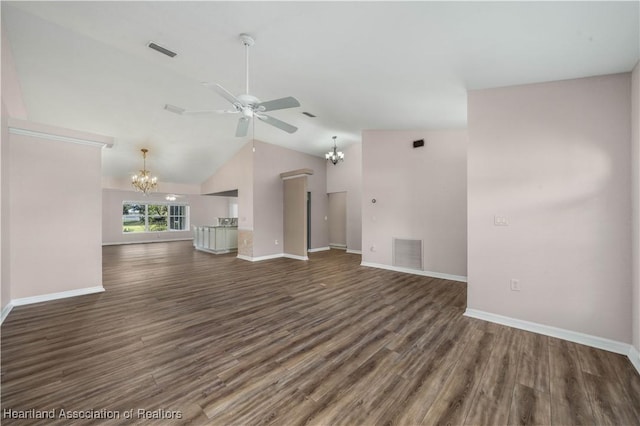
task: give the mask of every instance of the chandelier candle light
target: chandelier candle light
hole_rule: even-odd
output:
[[[335,165],[339,162],[344,160],[344,153],[340,151],[337,151],[336,142],[336,140],[337,136],[333,136],[334,145],[333,150],[325,154],[325,156],[326,160],[331,162],[334,166]]]
[[[157,177],[150,177],[150,171],[146,170],[146,155],[149,149],[143,148],[141,151],[143,155],[143,169],[139,171],[138,175],[133,175],[131,182],[136,191],[141,192],[145,195],[147,195],[149,191],[156,189],[157,185]]]

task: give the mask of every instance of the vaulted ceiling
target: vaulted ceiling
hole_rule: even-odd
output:
[[[115,145],[103,153],[103,175],[125,178],[141,166],[140,147],[150,148],[148,166],[164,181],[200,184],[252,137],[235,138],[236,115],[181,116],[162,109],[166,103],[192,109],[225,109],[230,104],[200,82],[218,83],[237,94],[244,92],[244,49],[237,35],[249,32],[257,42],[251,49],[251,92],[262,100],[293,96],[301,102],[300,108],[272,112],[273,116],[300,128],[292,135],[258,121],[254,138],[321,157],[332,144],[331,136],[337,135],[339,146],[359,142],[362,129],[411,129],[458,128],[466,126],[466,90],[557,80],[630,71],[639,59],[639,2],[148,2],[1,2],[3,31],[8,35],[29,120],[114,137]],[[146,47],[150,40],[179,53],[172,59]],[[304,111],[314,114],[316,119],[302,115]]]

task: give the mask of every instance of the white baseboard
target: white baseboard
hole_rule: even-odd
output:
[[[100,286],[93,287],[85,288],[41,295],[29,297],[24,298],[14,299],[10,302],[13,306],[19,306],[55,300],[72,297],[97,293],[105,291],[104,287]]]
[[[132,241],[116,242],[112,242],[102,243],[102,246],[122,245],[137,244],[142,244],[162,242],[185,241],[193,240],[193,236],[189,238],[185,238],[165,239],[143,240],[139,241]]]
[[[483,320],[507,326],[561,339],[624,355],[629,355],[631,345],[624,343],[600,337],[532,322],[467,308],[464,314],[465,316]]]
[[[0,316],[0,325],[2,324],[12,309],[14,305],[10,302],[2,309]]]
[[[389,265],[366,262],[361,262],[361,266],[377,268],[389,270],[399,272],[431,277],[455,281],[463,282],[467,282],[467,277],[436,272],[428,271],[418,270],[407,268],[398,267]]]
[[[260,261],[268,260],[272,259],[281,258],[284,256],[282,252],[278,254],[269,255],[263,256],[254,257],[243,255],[237,255],[237,258],[244,260],[253,262]]]
[[[347,247],[346,253],[351,254],[357,254],[361,255],[362,253],[362,251],[361,250],[357,250],[349,249]]]
[[[309,260],[307,256],[300,256],[289,254],[281,253],[270,255],[263,256],[253,257],[243,255],[237,255],[238,259],[254,262],[274,259],[279,258],[289,258],[299,260]]]
[[[310,259],[306,256],[292,255],[294,254],[286,254],[286,253],[282,255],[283,257],[298,260],[308,260]]]
[[[329,246],[326,247],[314,248],[306,250],[309,252],[307,253],[310,253],[323,251],[327,251],[330,250],[331,247],[327,247]]]
[[[226,254],[234,252],[237,252],[237,248],[220,250],[215,250],[209,249],[202,247],[194,246],[194,249],[200,251],[204,252],[218,255],[219,254]]]
[[[629,351],[627,355],[633,365],[638,372],[639,374],[640,372],[640,354],[636,348],[634,346],[630,345],[630,347]]]
[[[332,249],[336,249],[347,250],[347,246],[343,244],[336,244],[330,243],[329,246]]]

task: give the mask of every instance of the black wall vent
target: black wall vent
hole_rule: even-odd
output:
[[[413,142],[413,146],[414,148],[423,147],[424,145],[424,139],[420,139],[422,140],[417,140]]]
[[[165,48],[153,42],[149,42],[147,46],[150,48],[166,55],[173,58],[178,54]]]

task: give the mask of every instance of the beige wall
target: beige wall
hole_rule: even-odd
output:
[[[166,203],[165,194],[155,192],[144,197],[140,192],[111,189],[102,189],[102,210],[103,214],[102,229],[102,244],[117,244],[139,242],[145,242],[187,239],[194,237],[191,229],[184,231],[138,233],[122,233],[122,205],[124,201],[155,202]],[[212,225],[214,217],[227,217],[229,209],[229,197],[207,196],[187,194],[177,199],[176,203],[187,203],[190,208],[190,225]]]
[[[347,193],[345,192],[328,193],[328,208],[329,212],[328,216],[329,234],[329,245],[343,246],[346,247],[347,243],[346,228],[347,230]]]
[[[640,63],[637,63],[633,71],[632,78],[632,106],[631,110],[632,114],[632,153],[631,157],[632,167],[632,215],[633,225],[632,240],[633,248],[632,252],[633,260],[632,278],[633,294],[632,298],[633,316],[633,338],[632,342],[637,352],[640,352]]]
[[[9,257],[10,251],[9,226],[9,196],[10,192],[9,179],[9,152],[8,148],[9,144],[8,121],[7,110],[2,100],[1,118],[0,157],[0,311],[4,310],[11,301],[10,282],[10,261]]]
[[[251,142],[248,142],[227,162],[221,167],[210,177],[202,183],[200,192],[203,194],[209,194],[238,189],[238,228],[246,230],[253,231],[254,225],[254,189],[253,183],[254,177],[254,155]]]
[[[238,255],[250,258],[254,256],[253,242],[254,234],[254,153],[252,149],[252,143],[248,142],[228,161],[222,166],[210,177],[201,184],[201,194],[209,194],[238,189]]]
[[[283,226],[283,187],[280,173],[306,168],[314,170],[314,174],[307,177],[308,190],[311,194],[311,248],[319,248],[328,247],[328,227],[325,218],[328,213],[328,203],[326,193],[326,172],[324,159],[262,142],[256,141],[254,180],[254,237],[253,248],[255,257],[276,255],[283,253],[282,241],[284,233]]]
[[[362,143],[355,143],[341,150],[345,153],[345,160],[335,165],[326,162],[327,178],[327,193],[346,192],[346,209],[347,213],[346,222],[346,244],[348,250],[358,252],[362,250]]]
[[[393,237],[423,240],[423,270],[430,272],[454,276],[462,280],[467,274],[466,263],[466,160],[467,130],[417,131],[390,131],[368,130],[363,132],[362,153],[363,163],[362,239],[363,243],[362,262],[392,266],[392,241]],[[425,147],[413,149],[412,141],[425,138]]]
[[[102,216],[101,203],[101,148],[98,147],[11,134],[9,138],[9,180],[10,186],[9,203],[10,229],[9,236],[11,244],[10,267],[11,298],[16,299],[102,286],[102,262],[101,239]]]
[[[1,263],[1,279],[0,304],[4,309],[11,300],[102,286],[101,217],[101,147],[9,134],[10,119],[27,120],[27,114],[7,37],[2,29],[2,130],[0,148],[1,199],[0,203]],[[92,141],[109,139],[70,130],[23,121],[19,123],[20,128],[36,130],[48,134]]]
[[[469,149],[468,154],[468,268],[468,308],[627,343],[631,342],[631,291],[630,120],[630,74],[615,75],[468,92]],[[510,279],[520,279],[521,291],[510,291]],[[509,226],[494,226],[495,215],[506,218]]]
[[[238,189],[239,231],[239,255],[256,258],[280,255],[283,253],[283,210],[284,206],[282,181],[280,177],[280,173],[298,169],[308,168],[313,170],[314,174],[308,177],[308,189],[311,193],[311,248],[328,247],[327,208],[325,159],[320,158],[259,141],[247,142],[235,156],[202,184],[201,192],[205,194]]]
[[[9,144],[8,121],[10,117],[22,119],[27,119],[26,109],[22,97],[20,84],[13,59],[11,47],[4,26],[0,25],[1,37],[1,47],[0,51],[1,57],[1,119],[0,154],[0,311],[8,312],[8,307],[11,300],[10,267],[9,208],[9,196],[10,192],[9,179]]]

